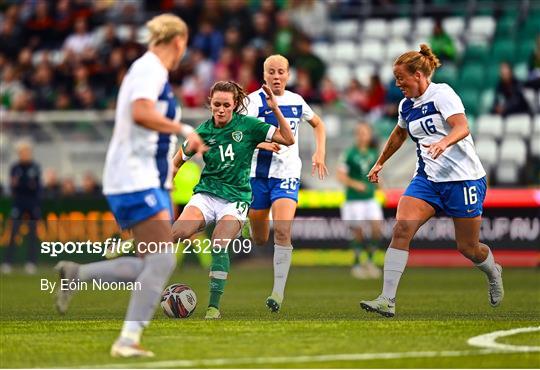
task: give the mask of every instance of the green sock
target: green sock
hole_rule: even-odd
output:
[[[353,239],[351,242],[351,248],[353,249],[354,253],[354,258],[353,265],[359,265],[360,263],[360,258],[361,252],[364,247],[363,242],[359,241]]]
[[[369,243],[369,247],[367,248],[368,260],[372,262],[373,262],[374,253],[379,249],[380,245],[380,240],[376,239],[370,239]]]
[[[221,252],[217,253],[212,253],[212,263],[210,269],[210,282],[209,286],[210,294],[209,306],[211,306],[219,309],[219,305],[221,297],[224,291],[224,289],[228,275],[230,265],[229,256],[227,252]]]

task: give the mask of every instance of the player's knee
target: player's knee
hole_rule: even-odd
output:
[[[291,238],[290,231],[289,229],[275,228],[274,231],[274,240],[276,244],[281,245],[290,245],[291,243]]]
[[[179,240],[182,240],[187,239],[192,236],[191,235],[187,235],[185,228],[183,228],[180,222],[176,221],[173,225],[172,229],[173,239],[175,242]]]
[[[398,220],[394,226],[393,229],[393,238],[398,239],[411,239],[414,232],[414,228],[408,222],[404,221],[400,221]]]

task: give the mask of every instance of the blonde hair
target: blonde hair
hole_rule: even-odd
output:
[[[280,54],[273,54],[275,55],[271,55],[266,58],[263,65],[264,70],[266,70],[269,63],[273,61],[284,63],[286,66],[287,70],[289,70],[289,62],[287,58]]]
[[[149,44],[153,46],[163,43],[168,43],[177,35],[183,38],[188,38],[188,28],[186,24],[182,19],[175,15],[167,13],[168,14],[162,14],[154,17],[145,24],[150,33],[150,37]]]
[[[431,78],[432,75],[436,68],[440,67],[441,65],[440,61],[427,44],[420,44],[420,51],[410,51],[405,53],[401,55],[395,60],[394,65],[405,65],[410,73],[412,74],[418,71],[422,72],[426,77]]]

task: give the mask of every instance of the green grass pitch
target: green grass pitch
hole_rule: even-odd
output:
[[[373,299],[380,291],[381,281],[359,281],[351,278],[348,269],[335,267],[293,267],[290,272],[284,305],[280,314],[271,314],[265,307],[264,303],[272,285],[272,270],[270,265],[259,267],[234,265],[222,303],[223,320],[210,322],[203,320],[208,297],[206,272],[196,267],[178,268],[170,281],[188,283],[198,295],[198,306],[193,316],[187,319],[167,319],[158,308],[154,321],[145,332],[143,345],[157,354],[153,359],[113,359],[108,354],[110,346],[118,334],[129,296],[129,292],[80,292],[74,298],[67,316],[61,317],[53,311],[53,295],[40,291],[39,278],[55,278],[52,269],[42,269],[37,276],[26,276],[18,273],[1,277],[1,303],[0,367],[139,367],[321,367],[412,368],[418,367],[441,368],[523,368],[540,367],[540,352],[487,354],[467,344],[467,338],[495,331],[540,325],[540,272],[536,269],[505,269],[503,273],[506,295],[501,307],[494,309],[489,306],[485,276],[476,269],[434,269],[408,268],[404,274],[398,293],[396,318],[388,319],[359,309],[359,299]],[[535,332],[500,338],[497,343],[532,346],[540,346],[540,332]],[[376,354],[395,354],[385,358]]]

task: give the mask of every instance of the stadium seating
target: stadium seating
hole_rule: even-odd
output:
[[[509,138],[503,140],[501,144],[500,151],[500,163],[511,162],[521,166],[525,164],[527,153],[525,143],[521,140],[517,138]]]
[[[498,161],[498,147],[496,141],[487,137],[486,139],[480,139],[475,142],[477,153],[480,159],[486,170],[490,170]]]
[[[506,126],[505,131],[505,137],[513,136],[517,136],[516,137],[525,139],[530,135],[531,129],[531,125],[530,116],[527,114],[520,114],[518,115],[512,115],[507,117],[505,125]]]
[[[519,180],[519,167],[515,163],[510,162],[506,163],[501,163],[497,165],[495,175],[498,184],[507,186],[517,184]]]

